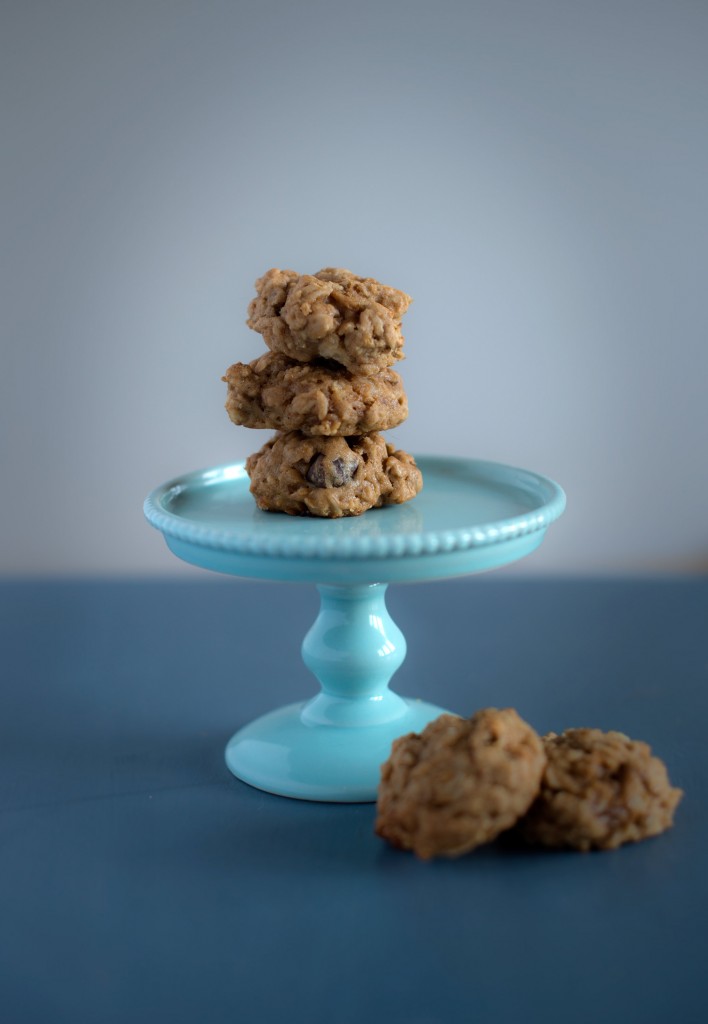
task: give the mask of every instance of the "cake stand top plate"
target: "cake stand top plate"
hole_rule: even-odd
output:
[[[153,490],[144,503],[147,520],[162,532],[170,549],[180,558],[207,569],[259,579],[340,584],[413,581],[462,575],[495,568],[527,555],[540,544],[549,525],[563,513],[566,495],[555,482],[536,473],[493,462],[450,457],[416,456],[424,481],[423,491],[406,504],[371,510],[360,516],[335,519],[291,516],[260,511],[248,489],[250,482],[242,462],[184,474]]]

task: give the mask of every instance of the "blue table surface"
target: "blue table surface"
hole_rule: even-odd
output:
[[[318,1024],[484,1022],[704,1022],[707,954],[708,580],[604,581],[534,580],[500,573],[455,581],[388,588],[388,607],[408,641],[408,658],[393,681],[398,693],[428,698],[464,715],[484,706],[513,706],[542,733],[577,725],[619,730],[650,743],[686,794],[672,830],[652,840],[605,853],[526,851],[495,843],[458,860],[424,863],[388,847],[373,834],[374,806],[303,803],[261,793],[229,776],[222,750],[232,731],[259,714],[317,691],[298,650],[319,606],[315,587],[206,578],[195,582],[9,583],[1,584],[2,676],[0,696],[0,1018],[9,1023],[252,1022],[307,1020]]]

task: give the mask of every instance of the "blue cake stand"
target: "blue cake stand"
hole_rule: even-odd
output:
[[[272,711],[238,731],[225,748],[228,767],[238,778],[262,790],[289,797],[322,801],[359,802],[376,800],[380,768],[397,736],[420,730],[445,710],[422,700],[402,698],[389,689],[389,680],[405,659],[405,638],[387,612],[384,595],[388,584],[448,578],[493,569],[522,558],[539,546],[549,525],[564,511],[565,495],[556,483],[535,473],[491,462],[426,456],[415,458],[424,476],[424,491],[410,502],[335,521],[262,512],[255,506],[243,462],[191,473],[165,483],[146,498],[144,509],[148,521],[161,531],[173,554],[201,568],[248,578],[317,584],[321,600],[319,615],[302,643],[302,658],[321,684],[321,692],[311,699]]]

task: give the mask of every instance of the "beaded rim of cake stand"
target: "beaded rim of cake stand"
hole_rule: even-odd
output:
[[[492,462],[449,457],[422,456],[415,459],[424,471],[428,458],[459,472],[474,468],[486,474],[489,481],[506,474],[505,484],[513,483],[517,490],[540,503],[527,512],[486,524],[440,530],[421,530],[417,532],[347,536],[327,534],[305,536],[300,533],[259,534],[250,531],[245,523],[239,529],[213,527],[191,522],[167,510],[164,506],[196,483],[209,484],[248,479],[244,463],[229,464],[186,474],[154,489],[144,502],[144,513],[151,525],[170,537],[216,550],[275,558],[328,559],[345,560],[410,557],[440,554],[489,546],[519,538],[546,528],[562,514],[566,501],[562,488],[549,478],[527,470]],[[321,520],[325,524],[342,520]],[[293,524],[302,520],[292,516]]]

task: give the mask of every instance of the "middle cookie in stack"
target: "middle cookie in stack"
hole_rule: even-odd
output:
[[[329,268],[311,276],[273,269],[256,282],[257,296],[249,306],[249,326],[261,333],[271,351],[249,364],[235,363],[222,378],[228,385],[226,408],[233,423],[247,427],[275,429],[279,433],[245,463],[256,502],[264,510],[329,517],[358,515],[373,507],[404,502],[415,496],[422,487],[422,477],[411,456],[388,445],[378,432],[398,426],[408,415],[407,401],[401,378],[389,366],[403,356],[400,318],[411,300],[404,293],[343,270]]]

